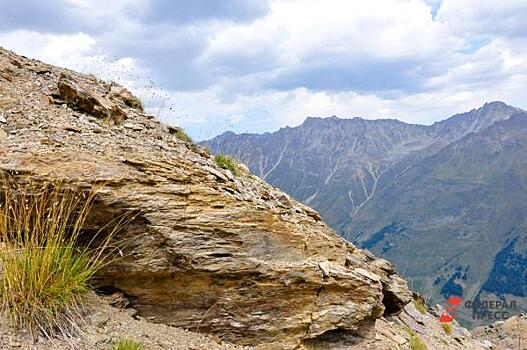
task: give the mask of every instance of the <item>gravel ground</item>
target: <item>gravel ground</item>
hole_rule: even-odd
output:
[[[105,350],[111,349],[115,342],[124,339],[130,339],[140,342],[145,350],[165,349],[170,350],[231,350],[252,349],[248,347],[242,347],[225,343],[211,337],[182,329],[161,324],[155,324],[136,316],[132,317],[136,310],[130,309],[121,309],[110,306],[108,298],[93,296],[85,323],[82,327],[82,332],[79,337],[68,342],[63,339],[48,340],[42,337],[38,337],[35,342],[27,331],[15,331],[9,327],[8,321],[0,317],[0,350],[15,349],[33,350],[68,349]]]

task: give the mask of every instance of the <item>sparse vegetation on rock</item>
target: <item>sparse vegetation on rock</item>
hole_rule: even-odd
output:
[[[128,90],[121,86],[116,83],[112,82],[109,89],[110,95],[113,99],[119,100],[123,102],[127,106],[142,112],[144,111],[144,107],[142,102],[139,98],[135,96]]]
[[[225,155],[219,154],[220,155],[216,155],[214,159],[217,165],[224,169],[230,170],[231,173],[235,176],[236,176],[240,175],[240,171],[237,164],[235,160],[230,157]]]
[[[441,323],[441,326],[446,334],[452,334],[453,330],[453,329],[452,325],[451,325],[447,323]]]
[[[191,137],[181,128],[180,127],[176,127],[170,126],[168,131],[178,139],[185,142],[189,143],[193,143],[193,141]]]
[[[421,298],[416,298],[414,302],[415,308],[422,314],[426,314],[427,310],[427,307],[424,300]]]
[[[142,111],[144,110],[143,104],[141,100],[135,96],[131,94],[130,95],[129,97],[124,99],[124,102],[128,107],[136,109]]]
[[[409,339],[409,346],[411,350],[426,350],[428,349],[426,345],[415,331],[408,327],[405,327],[405,330],[408,334],[410,338]]]
[[[144,348],[143,347],[141,343],[133,340],[128,339],[124,339],[119,341],[114,344],[111,350],[141,350]]]

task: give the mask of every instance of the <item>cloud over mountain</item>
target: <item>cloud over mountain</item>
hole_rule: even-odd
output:
[[[193,1],[122,0],[112,1],[57,0],[45,3],[26,0],[1,6],[8,10],[0,12],[0,45],[38,58],[116,79],[135,88],[143,96],[154,111],[159,111],[167,121],[184,125],[197,138],[206,138],[227,129],[258,131],[272,130],[285,125],[298,125],[308,115],[338,115],[345,117],[360,115],[368,118],[393,117],[410,122],[432,122],[442,116],[489,100],[500,99],[525,108],[524,97],[527,89],[527,27],[522,19],[527,11],[527,3],[519,0],[494,1],[456,0],[373,0],[369,2],[296,0],[230,0],[225,2]]]

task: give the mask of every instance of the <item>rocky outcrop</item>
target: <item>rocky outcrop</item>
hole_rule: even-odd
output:
[[[22,180],[60,179],[83,188],[103,185],[85,231],[87,235],[117,218],[130,215],[130,222],[119,232],[118,239],[123,243],[123,256],[98,275],[97,286],[100,290],[121,290],[143,317],[153,321],[215,334],[222,339],[265,349],[307,348],[329,334],[357,334],[381,317],[398,313],[412,298],[405,281],[397,276],[391,264],[357,248],[340,238],[320,220],[318,213],[293,200],[253,175],[245,174],[238,177],[219,167],[203,148],[180,140],[156,119],[122,99],[123,88],[102,82],[93,77],[54,67],[0,50],[0,109],[5,122],[0,123],[0,170]]]
[[[308,118],[302,125],[260,135],[226,133],[204,143],[215,153],[229,155],[247,164],[253,171],[292,196],[318,209],[328,224],[344,237],[388,260],[413,281],[413,285],[435,303],[444,304],[449,296],[462,296],[466,300],[516,299],[519,305],[527,305],[527,202],[527,156],[527,113],[502,102],[491,102],[471,111],[428,126],[408,124],[395,120],[375,120],[328,118]],[[472,318],[470,308],[462,308],[458,316],[466,327],[492,321]]]
[[[496,350],[501,348],[496,346],[499,342],[496,336],[491,341],[484,331],[476,338],[466,329],[462,327],[455,321],[443,326],[438,320],[441,313],[446,311],[439,306],[426,310],[412,302],[406,305],[400,314],[381,317],[365,325],[356,332],[344,332],[337,330],[329,332],[308,342],[308,349],[357,350],[414,350],[418,349],[439,350]]]
[[[63,73],[57,84],[59,95],[72,109],[77,109],[102,119],[107,118],[111,119],[118,123],[122,122],[126,117],[125,113],[116,103],[112,103],[109,99],[103,97],[94,92],[90,88],[76,82],[67,75]]]

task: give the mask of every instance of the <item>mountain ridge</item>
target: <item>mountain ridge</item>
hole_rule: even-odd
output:
[[[307,123],[308,124],[318,121],[336,121],[340,120],[351,121],[355,120],[369,122],[376,122],[391,121],[403,124],[417,126],[422,126],[427,127],[440,125],[450,120],[488,107],[489,106],[505,106],[513,108],[519,111],[523,111],[521,108],[515,107],[499,100],[495,100],[493,101],[485,102],[481,107],[473,109],[469,111],[455,114],[445,119],[439,120],[429,124],[407,122],[393,117],[381,118],[369,118],[360,116],[346,117],[340,117],[336,115],[332,115],[328,117],[308,116],[305,119],[301,124],[294,126],[285,126],[273,131],[266,131],[261,133],[251,132],[247,132],[237,133],[231,130],[227,130],[209,140],[200,141],[199,143],[205,143],[218,137],[227,136],[260,136],[274,134],[284,129],[285,130],[293,129],[301,127]]]
[[[308,143],[315,138],[332,138],[349,139],[351,135],[360,141],[367,132],[374,133],[378,130],[370,139],[363,140],[362,152],[348,152],[347,157],[364,158],[357,161],[362,163],[362,171],[357,171],[357,164],[349,164],[348,175],[357,177],[357,181],[350,187],[360,187],[351,189],[350,201],[352,202],[351,216],[353,216],[375,191],[377,183],[385,171],[392,167],[406,168],[408,164],[396,164],[410,154],[418,158],[434,152],[448,144],[459,139],[469,132],[490,125],[494,122],[489,114],[496,114],[495,110],[501,110],[497,117],[505,118],[521,110],[507,105],[502,102],[497,101],[487,103],[481,107],[465,113],[456,115],[431,125],[410,124],[394,119],[382,119],[372,120],[360,118],[347,119],[335,117],[325,118],[310,117],[301,125],[291,128],[283,128],[273,133],[257,134],[224,134],[203,143],[215,153],[226,153],[247,164],[255,174],[284,189],[298,199],[321,209],[322,213],[337,230],[341,230],[341,225],[335,226],[328,213],[324,213],[324,205],[316,202],[315,198],[321,194],[316,191],[327,184],[328,178],[335,176],[330,172],[318,175],[326,180],[310,185],[302,184],[296,186],[277,176],[271,176],[277,169],[284,155],[275,151],[292,143],[294,148],[314,149]],[[331,140],[327,140],[317,151],[320,157],[328,158],[341,151]],[[340,127],[347,128],[345,135],[337,130],[334,134],[323,133],[329,127],[336,124]],[[283,136],[301,134],[296,139],[307,138],[302,145]],[[452,127],[461,117],[465,121],[467,116],[471,117],[464,125]],[[244,147],[258,150],[260,160]],[[413,134],[397,138],[395,134],[400,131]],[[335,165],[328,161],[324,168],[334,168]],[[343,212],[339,212],[340,221],[347,215]],[[384,145],[375,144],[382,136]],[[294,173],[295,168],[289,165],[289,171]],[[341,202],[345,203],[345,198],[340,198]],[[379,147],[375,151],[372,147]]]

